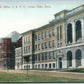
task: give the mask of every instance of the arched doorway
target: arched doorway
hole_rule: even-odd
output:
[[[81,62],[82,54],[80,49],[79,49],[77,50],[76,51],[76,64],[77,68],[79,66],[81,66]]]
[[[67,26],[67,43],[72,43],[72,24],[70,22]]]
[[[67,65],[68,67],[72,66],[72,53],[73,52],[69,51],[67,53]]]
[[[79,19],[76,23],[76,41],[81,39],[82,35],[82,34],[81,31],[82,33],[81,28],[81,21]]]

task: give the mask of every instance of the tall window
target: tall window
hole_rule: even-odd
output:
[[[47,49],[47,42],[45,42],[45,49]]]
[[[49,48],[51,48],[52,47],[51,42],[50,40],[49,42]]]
[[[55,47],[55,40],[53,40],[53,47]]]
[[[49,59],[51,59],[51,52],[49,52]]]
[[[51,30],[49,30],[49,37],[51,37]]]
[[[35,56],[35,61],[37,61],[37,53]]]
[[[53,68],[55,68],[55,63],[53,63]]]
[[[53,59],[55,59],[56,58],[55,51],[53,51]]]
[[[62,40],[62,25],[60,25],[60,40]]]
[[[42,51],[44,48],[44,43],[40,44],[42,45]]]
[[[41,39],[44,39],[44,34],[42,32],[41,37]]]
[[[38,61],[40,61],[40,54],[38,54]]]
[[[59,27],[57,27],[57,40],[59,40]]]
[[[53,29],[53,36],[55,36],[55,29]]]
[[[35,41],[37,41],[37,35],[35,35]]]
[[[76,23],[76,41],[81,39],[82,35],[81,26],[81,21],[79,19]]]
[[[1,51],[1,45],[0,47],[0,53]]]
[[[72,52],[70,51],[68,51],[67,56],[67,61],[68,63],[67,62],[68,67],[72,66]]]
[[[38,44],[38,50],[40,50],[40,44]]]
[[[47,32],[45,32],[45,38],[47,38]]]
[[[42,53],[42,62],[44,59],[44,53]]]
[[[68,42],[72,43],[72,24],[70,22],[67,27],[67,43],[70,43]]]
[[[45,60],[47,60],[47,53],[45,53]]]
[[[82,54],[80,49],[79,49],[77,50],[76,51],[76,64],[77,68],[79,66],[81,66],[81,62]]]
[[[38,34],[38,40],[40,40],[40,34]]]
[[[35,45],[35,49],[37,52],[37,45]]]

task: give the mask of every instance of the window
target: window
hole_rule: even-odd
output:
[[[40,53],[38,56],[38,61],[40,61]]]
[[[47,53],[45,53],[45,60],[47,60]]]
[[[37,45],[35,45],[35,51],[37,51]]]
[[[1,45],[0,47],[0,53],[1,51]]]
[[[28,49],[27,52],[30,53],[30,46],[28,46],[27,49]]]
[[[38,64],[38,68],[40,69],[40,64]]]
[[[55,68],[55,63],[53,63],[53,68]]]
[[[28,43],[30,43],[30,37],[28,37]]]
[[[35,61],[37,61],[37,53],[35,56]]]
[[[40,50],[40,44],[38,44],[38,50]]]
[[[44,59],[44,54],[42,52],[42,62]]]
[[[24,53],[26,53],[26,47],[24,47]]]
[[[42,45],[42,51],[44,48],[44,43],[40,44]]]
[[[42,64],[42,69],[44,66],[44,64]]]
[[[60,25],[60,40],[62,40],[62,25]]]
[[[26,39],[24,37],[24,45],[26,43]]]
[[[49,59],[51,59],[51,52],[49,52]]]
[[[45,49],[47,49],[47,42],[45,42]]]
[[[51,37],[51,30],[49,30],[49,37]]]
[[[40,34],[38,34],[38,40],[40,40]]]
[[[19,68],[19,63],[17,63],[17,68]]]
[[[45,32],[45,38],[47,38],[47,32]]]
[[[53,59],[55,59],[56,58],[55,51],[53,51]]]
[[[55,40],[53,40],[53,47],[55,47]]]
[[[53,29],[53,36],[55,36],[55,29]]]
[[[47,64],[45,64],[45,68],[47,68]]]
[[[49,48],[51,48],[52,47],[51,42],[50,40],[49,42]]]
[[[37,35],[35,35],[35,41],[37,41]]]
[[[59,40],[59,27],[57,27],[57,40]]]
[[[41,37],[43,40],[44,38],[44,34],[42,32]]]

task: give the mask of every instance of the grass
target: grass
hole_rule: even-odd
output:
[[[67,70],[67,72],[77,72],[84,73],[84,69],[75,69],[71,70]]]
[[[84,80],[73,79],[65,78],[52,77],[44,76],[31,75],[21,74],[17,73],[19,74],[13,73],[0,73],[0,82],[84,82]]]

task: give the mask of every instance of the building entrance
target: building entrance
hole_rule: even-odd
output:
[[[59,69],[62,69],[62,57],[60,57],[59,60]]]

